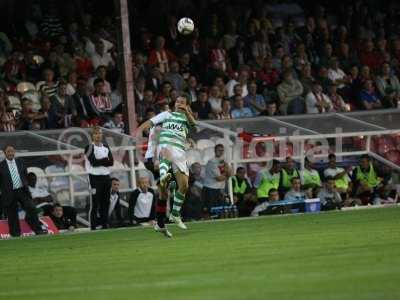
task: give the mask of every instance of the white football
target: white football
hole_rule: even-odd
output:
[[[193,20],[190,19],[185,17],[180,19],[177,24],[177,28],[180,34],[187,35],[192,33],[194,29],[194,24]]]

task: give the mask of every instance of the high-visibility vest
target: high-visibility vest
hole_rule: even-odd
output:
[[[372,163],[370,163],[369,171],[366,173],[359,167],[361,166],[357,166],[356,170],[357,174],[356,179],[357,180],[368,185],[368,187],[373,188],[379,185],[380,181],[375,171]]]
[[[321,186],[321,182],[320,177],[318,172],[314,173],[308,170],[309,169],[305,169],[302,171],[303,179],[303,185],[312,185]]]
[[[268,198],[269,191],[273,188],[278,189],[280,181],[280,173],[276,173],[271,175],[272,178],[266,178],[264,175],[259,186],[257,189],[257,197],[260,198]]]
[[[290,189],[292,186],[292,182],[291,184],[292,178],[299,177],[299,174],[297,170],[295,168],[293,171],[291,175],[287,173],[288,172],[284,169],[282,169],[282,186],[286,189]]]
[[[232,179],[233,189],[233,193],[236,194],[245,194],[247,188],[246,179],[243,180],[240,186],[239,184],[236,176],[233,176]]]

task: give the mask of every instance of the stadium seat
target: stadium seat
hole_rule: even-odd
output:
[[[114,161],[114,164],[112,168],[111,169],[111,175],[109,176],[119,179],[120,183],[120,189],[128,189],[130,186],[130,177],[129,172],[128,172],[122,169],[128,168],[128,166],[118,161]]]
[[[20,92],[21,96],[23,94],[30,91],[36,91],[36,89],[35,85],[30,82],[20,82],[17,86],[17,88],[16,88],[19,94]]]
[[[50,186],[50,191],[51,191],[57,194],[59,192],[63,190],[69,190],[69,180],[68,176],[64,176],[60,177],[55,177],[49,178]],[[48,174],[64,173],[65,172],[65,168],[61,166],[51,165],[45,168],[45,173]]]
[[[200,163],[202,162],[202,156],[201,151],[194,149],[189,149],[186,154],[188,163],[190,167],[193,163],[197,162]]]
[[[45,173],[43,169],[36,167],[30,167],[26,169],[28,173],[33,173],[36,175],[37,179],[37,187],[42,187],[48,190],[49,186],[49,184],[48,180],[45,176]]]
[[[88,176],[86,175],[78,175],[80,176],[76,176],[72,177],[72,179],[74,187],[74,191],[78,192],[87,191],[89,187],[88,182]],[[85,169],[80,165],[73,164],[71,167],[71,172],[74,173],[72,172],[80,173],[85,172]]]
[[[207,139],[199,139],[196,144],[196,148],[199,150],[203,150],[207,148],[213,148],[215,147],[215,143],[211,140]]]
[[[26,98],[32,101],[33,105],[33,110],[35,111],[39,111],[41,108],[40,96],[39,92],[32,90],[33,91],[29,91],[23,94],[22,98]]]

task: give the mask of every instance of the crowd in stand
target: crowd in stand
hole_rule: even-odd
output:
[[[247,118],[263,115],[340,112],[360,109],[364,110],[397,107],[400,99],[399,67],[400,51],[400,37],[396,35],[398,27],[397,6],[393,4],[377,7],[365,1],[343,2],[338,6],[300,6],[294,2],[280,5],[255,1],[251,4],[239,1],[204,1],[198,4],[192,1],[177,2],[171,7],[160,6],[155,12],[154,1],[139,1],[130,11],[136,21],[132,30],[133,52],[132,56],[137,120],[143,122],[151,111],[160,112],[166,104],[171,105],[179,93],[185,92],[190,95],[193,110],[198,119],[216,119]],[[121,86],[115,23],[111,15],[98,17],[87,13],[75,11],[75,18],[65,17],[63,4],[49,0],[31,2],[32,7],[23,27],[12,33],[2,32],[0,36],[1,79],[0,110],[0,130],[62,128],[70,126],[90,126],[101,124],[124,131],[124,121],[113,114],[121,112]],[[176,29],[177,16],[184,13],[195,18],[195,31],[190,36],[181,36]],[[162,15],[157,23],[152,17]]]

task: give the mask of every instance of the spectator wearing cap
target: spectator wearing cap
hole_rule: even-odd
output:
[[[372,80],[366,80],[364,84],[364,88],[363,89],[359,95],[359,99],[361,107],[362,107],[366,110],[368,110],[377,109],[382,107],[382,104],[377,93],[375,91]]]
[[[303,87],[300,81],[293,78],[292,71],[288,70],[283,74],[283,82],[279,85],[277,89],[279,97],[280,103],[280,111],[282,115],[293,114],[301,112],[304,110],[304,103],[301,97],[303,93]],[[303,105],[303,108],[299,107]]]
[[[261,114],[266,108],[266,104],[263,96],[262,95],[257,93],[257,84],[254,80],[248,84],[248,89],[249,93],[244,99],[243,98],[245,107],[247,107],[251,109],[252,113],[253,116],[257,116]]]
[[[314,82],[312,88],[311,92],[306,96],[306,112],[309,114],[315,114],[329,112],[333,109],[331,101],[327,95],[323,93],[321,84],[318,82]]]
[[[249,107],[245,107],[243,98],[239,95],[236,95],[234,98],[234,107],[231,112],[232,117],[233,119],[244,118],[250,118],[254,116],[253,112],[252,111]]]
[[[198,98],[196,102],[191,105],[193,111],[199,120],[204,120],[212,118],[212,109],[211,105],[208,100],[208,94],[206,90],[202,89],[199,93],[197,98]]]
[[[93,109],[93,110],[97,116],[102,117],[108,114],[112,111],[112,105],[110,97],[105,92],[104,87],[104,83],[103,79],[97,78],[94,82],[94,86],[95,90],[94,91],[89,97],[91,105]]]

